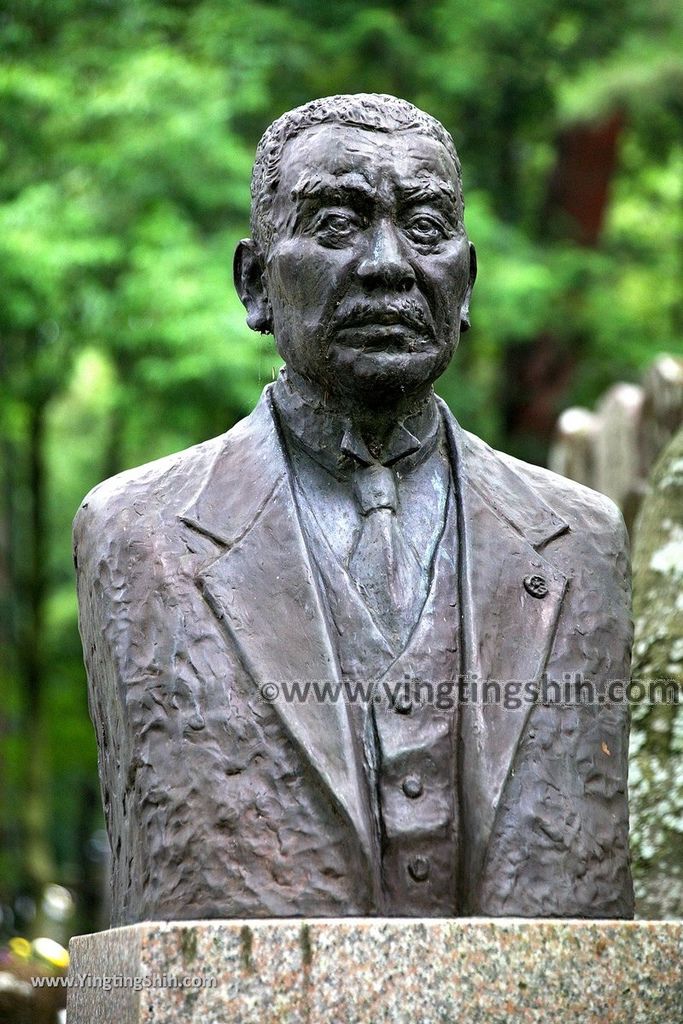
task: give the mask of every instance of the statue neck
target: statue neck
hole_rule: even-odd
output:
[[[339,447],[344,436],[352,436],[360,450],[367,449],[374,459],[381,461],[388,450],[395,448],[397,439],[405,434],[411,436],[418,446],[433,434],[439,416],[433,390],[430,386],[426,394],[404,398],[396,405],[372,407],[344,402],[338,396],[327,394],[291,369],[284,367],[274,387],[274,397],[287,422],[288,428],[308,445]]]

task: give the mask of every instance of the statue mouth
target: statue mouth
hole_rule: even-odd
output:
[[[363,348],[371,347],[370,343],[374,338],[377,347],[381,348],[383,343],[394,341],[398,343],[419,338],[427,342],[435,335],[431,319],[419,305],[412,303],[392,303],[379,306],[371,303],[359,303],[336,318],[333,326],[337,333],[352,332]]]

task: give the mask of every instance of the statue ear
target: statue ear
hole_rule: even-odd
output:
[[[466,332],[471,326],[469,311],[471,297],[473,288],[477,274],[477,260],[475,246],[469,242],[470,257],[469,274],[469,281],[461,309],[461,333]]]
[[[247,312],[247,324],[252,330],[265,334],[273,334],[272,312],[266,289],[263,258],[255,242],[251,239],[243,239],[238,243],[234,257],[233,270],[235,288]]]

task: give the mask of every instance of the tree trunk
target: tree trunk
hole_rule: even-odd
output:
[[[29,408],[27,435],[27,485],[28,497],[26,547],[23,571],[17,586],[20,597],[20,622],[18,644],[18,667],[22,698],[23,732],[26,744],[25,779],[25,795],[19,811],[25,838],[25,861],[22,870],[28,886],[34,894],[38,894],[43,886],[56,878],[50,840],[50,781],[49,756],[45,726],[45,710],[44,617],[47,582],[46,473],[44,450],[46,403],[38,402]]]
[[[556,138],[556,160],[549,184],[538,233],[542,239],[569,239],[581,246],[591,248],[598,245],[609,200],[610,185],[616,169],[619,143],[624,123],[623,113],[617,112],[594,124],[579,124],[566,129]],[[524,457],[540,459],[550,440],[584,342],[580,337],[562,342],[550,330],[527,342],[511,344],[507,349],[502,379],[506,382],[501,397],[505,432],[522,446],[526,441],[526,450],[519,448]],[[507,385],[511,379],[517,384],[513,389]]]

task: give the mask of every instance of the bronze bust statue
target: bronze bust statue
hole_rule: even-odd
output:
[[[282,116],[267,130],[258,148],[252,183],[252,238],[239,243],[234,278],[253,330],[273,333],[286,367],[249,416],[221,437],[106,481],[88,495],[74,523],[81,626],[113,861],[113,923],[164,918],[375,915],[631,917],[626,780],[628,708],[617,685],[628,679],[631,632],[627,542],[620,514],[607,497],[495,451],[462,429],[432,389],[467,326],[477,264],[464,227],[460,169],[452,139],[440,123],[405,101],[377,94],[319,99]]]

